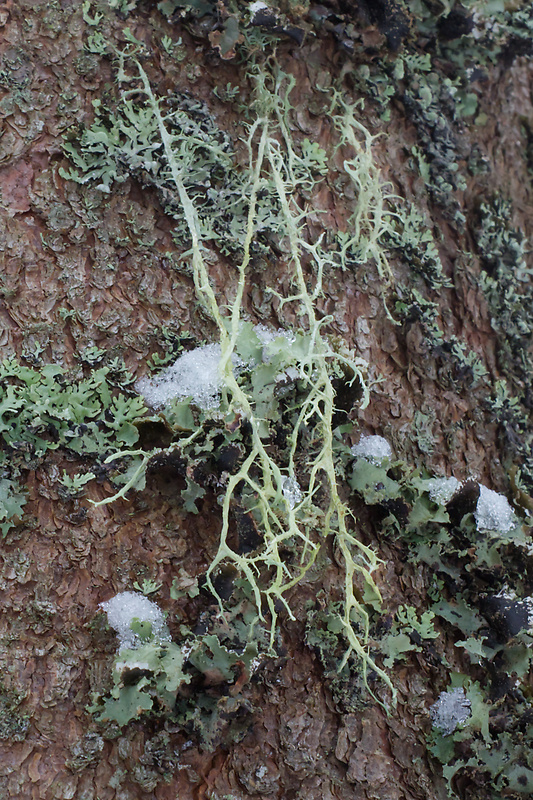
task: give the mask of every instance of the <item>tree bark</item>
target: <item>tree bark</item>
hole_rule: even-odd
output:
[[[382,560],[373,577],[383,598],[365,647],[382,666],[387,634],[403,635],[387,671],[397,696],[397,705],[374,671],[337,674],[341,659],[323,636],[330,609],[341,601],[344,577],[337,545],[327,539],[312,571],[288,594],[294,620],[280,608],[275,654],[265,652],[253,677],[206,683],[206,694],[218,703],[207,734],[168,715],[140,715],[126,726],[99,722],[87,707],[109,689],[117,643],[98,604],[149,579],[160,588],[149,596],[165,609],[172,638],[179,642],[181,624],[200,627],[217,612],[202,579],[217,550],[222,517],[215,478],[152,463],[145,488],[107,505],[92,505],[116,492],[104,470],[83,496],[61,494],[60,475],[90,471],[96,462],[61,446],[19,468],[28,503],[2,542],[0,781],[2,797],[89,800],[296,798],[372,800],[444,800],[448,795],[462,798],[527,797],[533,771],[523,750],[529,740],[530,670],[502,666],[502,648],[525,647],[529,622],[514,629],[493,599],[507,586],[513,602],[525,603],[533,592],[531,558],[525,545],[503,539],[497,556],[453,532],[447,541],[411,530],[413,498],[404,475],[453,476],[464,485],[445,510],[457,531],[476,510],[478,482],[509,498],[526,531],[532,504],[533,470],[528,429],[531,405],[531,212],[532,70],[528,3],[504,4],[493,13],[482,3],[341,2],[252,10],[242,3],[41,3],[25,0],[1,6],[0,84],[1,292],[1,352],[40,372],[45,364],[61,364],[69,383],[118,358],[136,378],[147,374],[150,355],[176,356],[182,343],[212,341],[217,328],[198,299],[185,251],[191,246],[186,228],[180,245],[172,235],[183,222],[165,188],[139,168],[115,162],[120,177],[105,190],[69,179],[73,154],[99,113],[116,113],[129,84],[119,82],[119,51],[139,49],[139,60],[158,99],[179,93],[180,110],[198,101],[232,143],[238,168],[246,168],[245,140],[253,120],[253,67],[294,77],[286,125],[298,146],[318,144],[327,157],[326,176],[299,199],[307,241],[340,253],[339,234],[349,233],[356,196],[342,164],[353,157],[349,142],[340,143],[331,111],[335,86],[372,139],[370,150],[391,224],[377,239],[392,271],[382,271],[374,253],[356,253],[324,274],[317,314],[333,316],[326,333],[368,363],[369,405],[345,408],[348,446],[370,433],[385,437],[400,465],[383,474],[402,488],[397,497],[372,501],[344,470],[341,495],[357,518],[353,531]],[[280,299],[291,291],[287,245],[268,229],[252,264],[243,302],[246,319],[276,328],[298,327],[306,321]],[[491,730],[473,722],[462,739],[435,735],[429,709],[449,687],[452,672],[479,684]],[[211,283],[222,310],[233,302],[238,256],[215,239],[208,261]],[[469,637],[446,616],[445,608],[469,608],[482,652],[478,657],[456,643]],[[400,608],[432,613],[436,638],[400,623]],[[146,447],[168,445],[160,422],[140,429]],[[171,589],[199,579],[201,593],[180,606]],[[188,477],[201,492],[190,508],[181,500]],[[434,736],[455,753],[440,759],[429,751]],[[491,748],[515,770],[502,773],[487,756]],[[21,454],[3,433],[6,463]],[[308,282],[315,281],[310,258],[304,264]],[[126,379],[120,391],[136,393]]]

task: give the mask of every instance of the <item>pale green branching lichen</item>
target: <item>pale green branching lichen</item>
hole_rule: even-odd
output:
[[[222,521],[219,545],[205,577],[222,611],[225,607],[214,580],[223,565],[232,565],[249,584],[261,620],[268,611],[271,649],[276,639],[278,614],[282,608],[293,618],[288,594],[314,566],[323,541],[332,536],[344,571],[344,604],[338,618],[348,644],[341,669],[353,654],[363,666],[364,683],[369,669],[379,676],[396,699],[391,680],[369,653],[369,607],[379,608],[380,595],[373,576],[380,563],[374,551],[356,538],[351,511],[339,494],[334,435],[335,393],[334,380],[342,376],[367,405],[366,364],[340,345],[333,347],[325,332],[333,317],[317,313],[325,273],[339,265],[339,252],[327,252],[322,237],[310,242],[305,225],[306,210],[303,201],[325,177],[326,152],[305,140],[300,148],[293,139],[290,121],[293,78],[269,63],[252,69],[255,120],[249,125],[245,146],[249,166],[240,172],[232,164],[226,138],[210,124],[202,137],[193,121],[156,95],[143,68],[136,58],[118,54],[119,78],[126,86],[103,142],[99,139],[101,120],[85,134],[80,151],[67,147],[81,173],[63,173],[79,182],[102,177],[108,163],[102,153],[108,148],[112,164],[104,189],[108,189],[118,168],[139,176],[151,174],[150,182],[167,198],[167,207],[184,228],[196,297],[216,327],[221,414],[246,419],[250,430],[242,463],[226,479],[221,499]],[[387,208],[391,196],[371,155],[374,138],[357,119],[355,107],[336,93],[331,108],[333,127],[338,137],[337,152],[341,153],[344,181],[351,183],[357,200],[339,251],[342,264],[348,252],[359,264],[374,264],[385,288],[392,283],[392,272],[382,242],[393,218]],[[281,308],[290,303],[300,321],[300,330],[269,349],[273,362],[253,365],[246,380],[234,367],[243,347],[243,333],[261,349],[259,338],[245,323],[243,308],[258,239],[268,219],[286,260],[290,278],[289,296],[270,288]],[[290,365],[291,383],[298,387],[287,450],[279,464],[269,443],[269,415],[276,397],[273,387],[265,394],[264,380],[275,381],[275,359],[280,364]],[[213,204],[207,207],[192,178],[208,161],[210,170],[222,174],[222,205],[226,180],[239,188],[239,231],[233,248],[224,244],[224,230],[213,220],[221,213],[215,190]],[[251,514],[261,532],[261,543],[253,552],[241,553],[230,544],[231,507],[237,503]],[[235,267],[232,297],[227,306],[222,306],[211,278],[208,254],[211,249],[231,252]],[[130,488],[142,488],[149,463],[162,451],[123,451],[108,458],[107,463],[125,458],[132,459],[121,489],[104,503],[124,497]],[[190,429],[169,448],[182,453],[204,435],[201,420],[198,428],[182,402],[179,409],[182,430]],[[188,510],[194,510],[194,499],[205,492],[188,478]],[[298,482],[300,495],[294,503],[286,501],[287,481]],[[301,439],[307,436],[313,443],[302,475]],[[136,154],[131,151],[134,141],[142,142]],[[286,558],[287,547],[297,555]]]
[[[218,551],[208,569],[207,580],[223,611],[223,604],[211,579],[223,562],[232,562],[253,588],[259,612],[265,600],[271,615],[271,642],[273,646],[278,613],[277,604],[280,600],[292,619],[292,612],[284,595],[303,578],[314,562],[319,548],[306,524],[299,521],[312,507],[312,499],[320,483],[325,479],[329,496],[322,520],[313,520],[315,525],[322,524],[322,538],[334,534],[344,562],[345,574],[343,627],[349,645],[344,661],[354,652],[379,674],[392,690],[390,680],[367,653],[368,613],[354,594],[354,576],[359,573],[379,598],[372,574],[379,562],[374,552],[360,542],[347,528],[351,513],[339,496],[333,451],[333,420],[335,396],[329,370],[330,360],[341,361],[351,368],[354,379],[364,385],[361,363],[333,351],[321,331],[330,319],[317,319],[315,302],[320,290],[324,265],[319,252],[314,251],[317,280],[314,288],[309,291],[301,256],[308,248],[302,236],[300,211],[293,196],[303,161],[295,151],[287,124],[280,83],[271,92],[260,72],[256,85],[256,106],[262,115],[251,126],[247,144],[253,177],[243,258],[238,267],[238,281],[229,321],[222,315],[202,252],[197,213],[185,186],[183,173],[175,154],[176,143],[166,124],[164,114],[142,67],[136,64],[144,90],[157,122],[167,161],[180,199],[191,236],[193,273],[197,294],[217,324],[221,347],[221,371],[233,408],[243,412],[252,427],[252,449],[238,472],[229,478],[222,506],[223,521]],[[299,433],[303,426],[318,422],[322,436],[322,448],[310,464],[309,485],[298,508],[289,508],[284,520],[275,510],[282,498],[285,477],[265,446],[251,400],[235,377],[231,364],[241,324],[242,304],[250,258],[250,247],[254,233],[257,197],[264,169],[268,171],[275,187],[289,245],[294,291],[293,296],[281,298],[284,303],[298,302],[309,333],[308,346],[299,363],[299,378],[305,385],[306,391],[292,439],[288,474],[293,474]],[[248,486],[256,498],[256,511],[261,521],[265,545],[254,554],[240,555],[228,543],[230,504],[241,482]],[[280,552],[283,542],[294,537],[303,543],[301,562],[294,571],[289,568]],[[350,144],[356,144],[354,119],[351,115],[344,119],[343,128]],[[380,206],[365,212],[365,228],[374,230],[368,215],[378,216],[382,211]],[[257,578],[266,570],[272,573],[269,584],[261,587]],[[365,249],[377,254],[376,238],[369,236]],[[353,177],[357,178],[357,163],[345,161]],[[362,210],[355,219],[357,232],[361,235]],[[353,618],[362,626],[363,636],[355,634]]]

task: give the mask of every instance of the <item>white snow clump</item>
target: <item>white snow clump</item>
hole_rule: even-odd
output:
[[[441,505],[445,505],[452,497],[460,486],[460,482],[454,477],[452,476],[448,478],[437,478],[431,479],[426,483],[429,491],[429,496],[432,501]]]
[[[297,503],[301,502],[302,496],[302,492],[298,482],[295,478],[289,477],[284,477],[282,483],[282,493],[290,508],[293,509]]]
[[[202,409],[217,408],[222,381],[219,369],[219,365],[221,357],[221,344],[209,344],[195,349],[183,354],[170,366],[151,379],[145,377],[137,381],[135,388],[145,399],[148,404],[155,409],[168,404],[174,398],[181,400],[191,397],[194,403]]]
[[[429,711],[433,726],[441,730],[443,736],[447,736],[453,733],[456,729],[458,725],[464,723],[471,715],[471,702],[466,696],[463,688],[457,688],[447,692],[441,692],[437,701],[430,707]]]
[[[513,529],[517,523],[513,510],[506,497],[480,484],[480,493],[475,512],[474,514],[478,530],[491,530],[506,533]]]
[[[222,353],[220,344],[211,343],[184,353],[171,365],[152,378],[145,377],[138,380],[135,385],[136,390],[142,395],[149,406],[156,409],[168,404],[174,399],[183,400],[191,396],[193,404],[205,410],[218,408],[222,379],[220,372],[220,362]],[[268,345],[283,335],[291,344],[295,339],[293,332],[281,330],[272,330],[258,324],[254,329],[264,347],[263,360],[266,364],[269,359],[267,352]],[[233,366],[238,370],[245,365],[235,354],[232,358]]]
[[[107,615],[109,625],[117,631],[119,642],[119,652],[125,649],[135,649],[142,645],[141,639],[131,629],[131,622],[136,619],[143,622],[149,622],[152,627],[152,636],[154,640],[160,642],[171,641],[170,634],[166,625],[163,613],[158,606],[143,595],[137,592],[126,591],[118,594],[114,597],[100,605]]]
[[[390,444],[382,437],[378,435],[363,435],[357,444],[352,446],[351,452],[355,457],[364,459],[374,464],[380,464],[383,460],[392,458],[392,450]]]
[[[249,7],[250,12],[254,16],[260,11],[266,9],[268,9],[268,5],[260,0],[255,0],[255,2],[251,3]]]

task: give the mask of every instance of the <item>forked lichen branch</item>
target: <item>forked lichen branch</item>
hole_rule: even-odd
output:
[[[259,116],[249,128],[247,142],[250,181],[247,223],[233,300],[227,314],[223,314],[210,278],[199,216],[187,187],[184,167],[180,160],[180,132],[174,131],[161,101],[155,95],[145,71],[138,61],[134,61],[150,109],[156,121],[166,164],[182,208],[190,236],[192,268],[197,296],[216,324],[221,347],[220,371],[229,410],[247,418],[251,432],[250,450],[237,472],[228,478],[222,503],[222,525],[218,550],[207,572],[206,581],[223,611],[223,603],[212,580],[223,562],[232,564],[250,584],[261,619],[267,607],[270,617],[270,646],[274,646],[280,602],[292,619],[293,614],[286,596],[314,564],[323,540],[333,536],[344,567],[344,601],[341,621],[348,644],[342,667],[353,653],[361,662],[366,686],[369,667],[386,683],[395,700],[395,691],[387,674],[375,663],[368,650],[369,614],[353,588],[356,575],[363,579],[368,594],[379,600],[379,591],[372,576],[380,562],[373,550],[361,543],[349,529],[352,514],[340,496],[335,467],[333,424],[335,409],[334,368],[343,370],[363,393],[363,407],[369,401],[364,376],[366,364],[348,352],[333,349],[323,330],[333,318],[317,316],[316,300],[321,294],[324,271],[335,262],[323,247],[321,239],[311,244],[305,239],[304,212],[296,198],[298,186],[312,186],[315,180],[304,159],[297,153],[288,122],[291,79],[278,70],[269,75],[261,68],[255,70],[255,109]],[[296,305],[307,345],[296,365],[299,385],[299,409],[290,438],[287,463],[281,466],[274,460],[264,439],[264,421],[256,415],[254,397],[234,372],[233,360],[243,320],[242,310],[251,259],[251,249],[257,227],[258,197],[267,180],[272,188],[272,196],[277,204],[281,236],[287,243],[292,295],[279,300]],[[374,257],[381,277],[388,277],[389,266],[379,247],[385,202],[377,169],[369,164],[371,136],[355,119],[352,109],[342,102],[343,114],[333,119],[343,144],[352,148],[357,155],[344,161],[345,171],[361,193],[349,243],[359,245],[362,258]],[[251,553],[239,554],[229,543],[231,502],[245,491],[253,498],[253,512],[261,527],[262,545]],[[302,432],[311,428],[317,433],[318,452],[310,456],[307,484],[299,501],[293,507],[284,496],[284,480],[296,480],[296,461]],[[281,550],[287,542],[298,546],[297,564],[288,562]],[[314,271],[315,285],[310,288],[306,267],[310,262]],[[319,490],[325,498],[320,509],[313,501]],[[144,457],[134,477],[135,481],[148,462]],[[132,483],[131,479],[118,495],[123,496]],[[364,146],[360,145],[357,136],[363,132]]]

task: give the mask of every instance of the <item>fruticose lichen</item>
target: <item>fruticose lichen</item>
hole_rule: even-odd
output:
[[[368,401],[363,362],[341,346],[333,346],[325,331],[331,319],[316,312],[325,273],[349,257],[363,263],[372,259],[382,280],[390,286],[393,276],[382,241],[392,218],[386,210],[387,195],[372,156],[373,138],[357,119],[356,109],[337,91],[331,97],[331,122],[343,154],[344,179],[355,187],[355,208],[339,250],[331,254],[319,238],[311,244],[304,234],[298,192],[309,193],[325,178],[327,154],[309,143],[295,144],[288,122],[294,79],[269,62],[253,69],[255,119],[245,142],[249,166],[236,169],[231,146],[203,108],[193,109],[190,102],[157,97],[139,60],[118,52],[119,78],[126,84],[110,119],[99,106],[94,124],[84,132],[78,145],[66,145],[79,170],[62,174],[81,183],[95,181],[106,192],[129,174],[158,187],[166,211],[181,222],[180,242],[190,246],[187,256],[198,300],[217,330],[216,343],[189,351],[153,380],[141,380],[136,386],[175,432],[172,445],[151,451],[122,449],[106,459],[106,467],[126,463],[127,473],[114,479],[124,485],[107,503],[145,485],[147,471],[174,454],[190,465],[186,472],[185,509],[196,512],[195,501],[206,493],[196,478],[202,455],[210,459],[220,445],[230,466],[219,479],[222,526],[219,545],[205,576],[223,614],[226,606],[217,589],[217,577],[222,569],[234,568],[248,587],[260,620],[269,613],[270,649],[275,649],[278,617],[282,610],[291,617],[290,592],[312,570],[324,539],[333,536],[344,572],[344,599],[336,616],[346,642],[343,665],[353,657],[361,663],[364,684],[369,669],[379,676],[394,698],[395,692],[387,675],[373,659],[368,648],[369,611],[354,586],[358,580],[371,604],[379,605],[379,592],[372,576],[379,563],[375,553],[354,535],[351,511],[339,492],[334,426],[336,383],[342,382],[363,405]],[[251,267],[267,225],[285,256],[291,277],[288,296],[271,289],[281,308],[290,304],[296,311],[303,328],[275,333],[243,321],[243,298],[249,285]],[[230,305],[222,307],[210,276],[209,250],[232,256],[236,269]],[[254,549],[247,553],[234,545],[230,535],[234,507],[242,509],[259,531]],[[120,684],[115,684],[112,708],[124,719],[115,702],[120,702]]]

